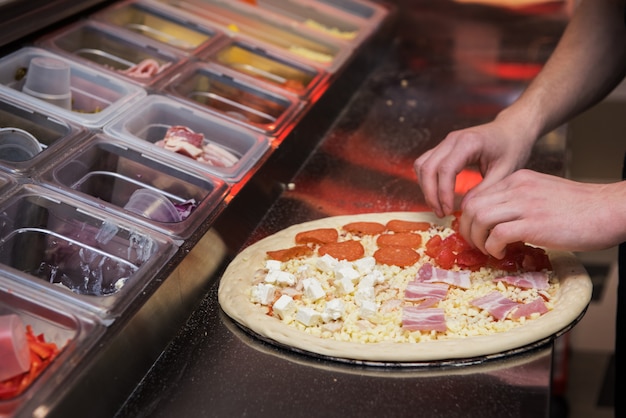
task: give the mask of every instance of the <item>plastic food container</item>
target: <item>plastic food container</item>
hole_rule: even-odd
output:
[[[56,345],[59,351],[57,355],[43,370],[19,395],[8,394],[0,399],[0,416],[36,416],[35,411],[48,409],[50,400],[55,398],[54,393],[59,390],[77,369],[76,365],[102,335],[106,329],[93,315],[75,310],[71,307],[19,283],[0,273],[0,315],[17,315],[25,327],[29,327],[35,336],[43,335],[45,341]]]
[[[51,57],[35,57],[30,61],[22,91],[30,96],[35,97],[42,100],[65,109],[71,110],[72,103],[71,88],[70,82],[71,78],[71,71],[68,63]]]
[[[322,68],[327,71],[334,72],[345,63],[352,53],[352,47],[344,42],[326,37],[307,29],[295,27],[292,21],[279,16],[266,13],[261,10],[252,8],[243,2],[212,0],[191,0],[182,2],[175,0],[154,0],[159,4],[196,21],[206,21],[218,26],[227,33],[241,37],[263,46],[270,46],[279,49],[300,61]]]
[[[145,96],[146,92],[142,87],[125,81],[40,48],[26,47],[0,58],[0,96],[7,98],[14,98],[31,106],[38,109],[90,128],[99,128],[136,101]],[[72,101],[72,109],[66,109],[29,95],[22,90],[31,60],[37,57],[48,57],[68,63],[70,67],[70,78]]]
[[[248,8],[257,8],[269,13],[275,14],[291,21],[295,25],[304,29],[313,31],[327,37],[355,45],[359,44],[367,34],[371,33],[370,25],[360,19],[352,13],[318,2],[291,0],[259,0],[254,4],[248,3]],[[373,15],[373,7],[369,11]],[[366,8],[366,4],[361,7]]]
[[[267,85],[261,86],[248,79],[244,79],[236,73],[215,65],[203,63],[197,63],[185,67],[179,74],[172,77],[161,89],[164,93],[227,119],[232,122],[252,128],[269,136],[275,136],[293,119],[295,115],[302,107],[302,103],[296,96],[292,96],[283,91]]]
[[[12,188],[16,186],[16,181],[15,177],[0,172],[0,195],[2,196],[6,196]]]
[[[60,155],[65,147],[73,145],[86,135],[86,130],[76,124],[51,115],[46,112],[36,110],[27,104],[4,98],[0,98],[0,169],[14,173],[28,175],[40,168],[52,158]]]
[[[21,162],[32,158],[42,151],[41,145],[35,137],[28,132],[18,128],[6,127],[8,128],[0,128],[0,161],[17,162]]]
[[[149,283],[156,274],[173,255],[177,248],[172,240],[154,231],[126,221],[109,213],[87,206],[40,186],[27,184],[20,188],[0,205],[0,273],[77,307],[97,313],[102,319],[112,321]]]
[[[110,74],[147,87],[176,70],[177,66],[181,65],[185,59],[183,55],[152,40],[146,39],[127,32],[121,32],[115,28],[90,20],[76,23],[44,37],[38,41],[37,45],[52,50],[88,65],[94,66]]]
[[[219,64],[232,70],[278,87],[305,99],[313,93],[329,75],[318,68],[301,63],[278,52],[267,48],[261,48],[251,43],[229,39],[213,47],[206,54],[201,55],[201,59]]]
[[[120,118],[105,127],[105,132],[110,135],[132,143],[133,145],[159,154],[166,158],[174,158],[177,165],[200,175],[207,173],[220,177],[230,183],[235,183],[242,179],[266,153],[270,146],[268,138],[259,133],[228,122],[206,111],[167,97],[158,95],[150,95],[137,106],[137,111]],[[203,146],[209,146],[215,151],[227,153],[229,158],[224,165],[220,165],[218,160],[215,164],[201,155],[191,154],[183,148],[176,150],[171,147],[167,149],[159,145],[171,128],[177,126],[187,128],[204,137]]]
[[[196,173],[188,169],[182,164],[177,164],[158,155],[105,135],[96,135],[69,156],[50,167],[41,177],[43,183],[86,204],[126,218],[130,221],[171,236],[176,239],[186,239],[204,222],[211,217],[214,211],[222,204],[228,190],[226,183],[222,180],[204,173]],[[167,218],[160,216],[150,216],[153,211],[147,208],[141,210],[132,204],[128,205],[132,195],[139,189],[145,189],[161,196],[179,208],[180,218]]]
[[[139,2],[127,2],[111,6],[91,16],[95,20],[100,21],[120,29],[131,32],[156,41],[190,55],[197,54],[221,36],[222,32],[210,25],[197,23],[183,17],[168,12],[155,6]]]
[[[376,24],[383,20],[388,13],[388,10],[383,6],[372,1],[360,0],[294,0],[300,3],[304,1],[314,4],[324,5],[339,12],[347,14],[356,18],[361,19]]]

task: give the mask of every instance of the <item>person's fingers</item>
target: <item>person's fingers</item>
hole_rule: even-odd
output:
[[[496,258],[501,259],[505,256],[505,252],[506,246],[510,243],[521,241],[525,242],[526,240],[525,232],[527,231],[524,220],[517,219],[511,221],[500,223],[494,226],[491,230],[486,240],[484,245],[486,252]]]
[[[451,134],[439,146],[425,153],[415,161],[414,168],[427,203],[438,216],[451,215],[454,211],[454,207],[456,175],[471,162],[473,155],[463,148],[459,142],[455,140],[455,136]]]
[[[485,254],[490,252],[486,247],[486,242],[492,232],[493,228],[501,223],[507,222],[517,219],[520,215],[517,205],[516,206],[514,197],[503,182],[492,184],[494,185],[480,193],[476,193],[469,198],[467,196],[463,201],[463,206],[462,215],[460,223],[460,232],[465,239]]]
[[[431,149],[415,160],[414,167],[419,185],[423,192],[426,203],[433,211],[438,216],[442,216],[443,212],[439,201],[437,173],[436,171],[437,167],[432,161],[430,161],[433,150]]]

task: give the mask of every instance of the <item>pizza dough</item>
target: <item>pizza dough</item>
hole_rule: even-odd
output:
[[[592,283],[582,265],[571,252],[547,251],[560,286],[554,308],[540,317],[512,330],[490,335],[413,343],[395,343],[391,342],[371,343],[346,342],[316,337],[284,323],[277,318],[267,315],[263,309],[251,302],[249,294],[256,272],[265,266],[266,251],[293,247],[296,233],[319,228],[340,227],[350,222],[367,221],[384,223],[394,219],[430,222],[446,226],[452,219],[439,219],[433,213],[389,212],[331,217],[294,225],[254,243],[239,253],[226,269],[219,286],[218,300],[225,313],[239,324],[266,339],[297,350],[334,358],[379,362],[419,362],[474,358],[513,351],[554,336],[571,326],[582,316],[591,299]]]

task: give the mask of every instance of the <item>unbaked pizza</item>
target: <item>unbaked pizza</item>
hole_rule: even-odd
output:
[[[483,254],[469,245],[457,232],[455,217],[437,218],[431,213],[392,212],[330,217],[295,225],[263,239],[246,248],[230,263],[221,280],[218,295],[220,304],[225,313],[245,328],[265,339],[297,350],[334,358],[381,362],[414,362],[472,358],[510,352],[553,337],[574,324],[583,314],[591,298],[591,282],[583,267],[572,253],[549,251],[522,243],[508,245],[505,257],[500,260]]]

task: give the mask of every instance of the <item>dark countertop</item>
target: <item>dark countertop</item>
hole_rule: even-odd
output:
[[[277,196],[269,210],[253,215],[255,192],[239,194],[214,225],[234,255],[241,247],[292,224],[333,215],[370,212],[427,210],[411,166],[415,158],[441,140],[449,131],[487,121],[516,98],[553,49],[567,20],[555,3],[518,12],[482,6],[465,6],[443,1],[406,1],[396,1],[397,20],[393,24],[393,38],[383,52],[378,52],[373,67],[346,106],[330,116],[332,125],[300,166],[287,174],[273,176],[260,171],[248,187],[264,190],[261,196]],[[261,341],[238,328],[218,307],[217,276],[202,302],[119,413],[119,417],[142,416],[159,417],[182,416],[355,416],[501,417],[549,416],[553,340],[549,340],[502,358],[474,360],[471,364],[415,365],[411,367],[376,366],[338,362],[289,351]],[[540,141],[529,166],[538,170],[561,175],[565,172],[565,132],[560,129]],[[276,161],[298,150],[298,146],[283,144],[286,153]],[[287,140],[298,143],[298,131]],[[342,74],[336,83],[340,83],[351,75]],[[469,173],[465,178],[469,185],[474,177]]]

